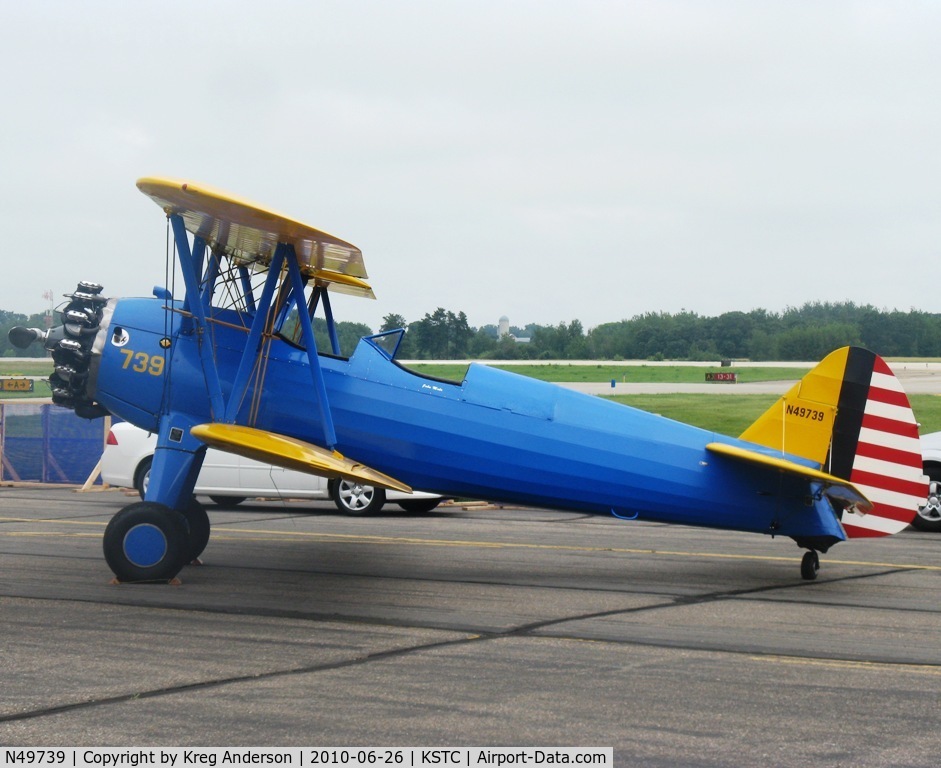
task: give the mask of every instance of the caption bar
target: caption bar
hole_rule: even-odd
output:
[[[27,749],[23,748],[0,750],[1,766],[66,766],[85,768],[139,768],[143,766],[161,766],[165,768],[183,768],[187,766],[208,766],[212,768],[235,766],[291,766],[296,768],[378,766],[453,766],[457,767],[484,766],[499,768],[506,766],[548,766],[552,765],[613,766],[613,748],[538,747],[494,748],[306,748],[158,748],[136,749],[96,748]]]

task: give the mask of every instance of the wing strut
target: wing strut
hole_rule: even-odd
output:
[[[340,346],[337,332],[327,287],[318,285],[316,289],[322,297],[323,307],[332,348],[334,354],[340,355]]]
[[[278,248],[285,247],[291,250],[290,258],[287,259],[288,267],[289,290],[294,297],[296,304],[311,375],[316,394],[327,447],[331,449],[335,448],[337,441],[332,415],[329,405],[326,388],[310,317],[306,311],[306,298],[304,294],[304,285],[297,259],[294,255],[292,246],[284,246],[280,243]],[[326,296],[324,297],[326,307]]]
[[[254,315],[256,311],[256,307],[253,288],[251,284],[249,270],[244,266],[240,265],[238,268],[239,278],[241,283],[246,306],[246,312],[250,315]]]
[[[276,249],[268,268],[268,272],[261,296],[256,306],[256,310],[238,369],[233,384],[232,392],[222,420],[227,423],[236,423],[237,414],[241,403],[241,397],[246,389],[257,359],[263,331],[268,319],[269,311],[276,287],[280,280],[285,251],[290,247],[280,243]]]
[[[209,313],[216,281],[219,275],[220,262],[220,258],[218,254],[210,253],[209,261],[203,282],[203,286],[200,298],[205,312]]]
[[[236,424],[243,393],[247,388],[258,358],[261,343],[277,286],[282,278],[282,270],[285,264],[287,269],[286,283],[290,300],[296,306],[321,420],[325,444],[332,450],[337,444],[336,433],[310,318],[306,309],[306,298],[304,294],[304,282],[293,246],[286,243],[279,243],[272,258],[261,296],[255,307],[255,314],[233,384],[232,392],[221,422]]]
[[[225,412],[225,404],[211,345],[205,337],[207,323],[204,305],[200,298],[199,283],[206,246],[206,240],[198,236],[194,236],[194,248],[190,249],[183,218],[176,213],[169,216],[173,229],[181,264],[181,269],[186,289],[188,309],[194,317],[200,358],[210,400],[212,415],[216,418]]]
[[[339,356],[341,352],[337,331],[328,293],[328,289],[326,285],[316,285],[312,293],[309,311],[310,316],[313,318],[322,298],[328,334],[331,344],[332,353]]]

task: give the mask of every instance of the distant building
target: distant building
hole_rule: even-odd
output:
[[[499,318],[498,325],[498,339],[508,335],[514,342],[521,343],[529,343],[531,339],[528,337],[518,337],[510,332],[509,318],[505,315]]]

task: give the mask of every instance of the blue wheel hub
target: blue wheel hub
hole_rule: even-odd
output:
[[[143,568],[151,567],[161,562],[167,554],[168,546],[166,536],[158,527],[149,523],[134,526],[126,533],[123,543],[124,554],[133,565]]]

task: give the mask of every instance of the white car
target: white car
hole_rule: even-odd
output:
[[[927,531],[941,531],[941,432],[934,432],[920,436],[924,473],[929,479],[929,491],[925,505],[921,506],[912,524],[916,528]]]
[[[196,484],[195,493],[208,496],[215,503],[224,506],[235,505],[250,497],[267,497],[321,499],[332,499],[340,511],[354,515],[367,515],[377,513],[387,501],[394,502],[407,512],[418,513],[430,512],[441,502],[442,496],[421,492],[405,493],[381,489],[344,480],[333,480],[265,464],[229,453],[208,448]],[[120,487],[135,488],[143,498],[148,482],[157,436],[125,422],[111,426],[101,464],[101,478],[104,483]]]

